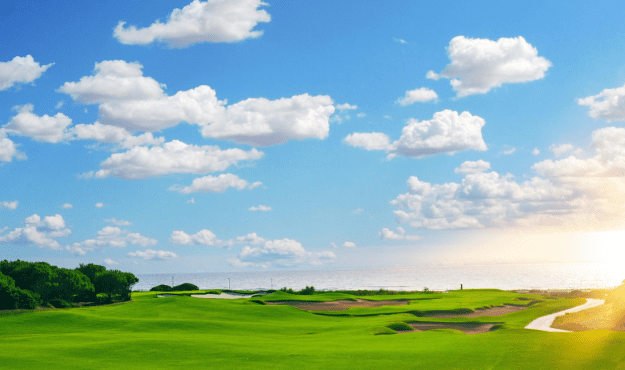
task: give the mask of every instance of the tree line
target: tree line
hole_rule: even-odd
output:
[[[131,287],[139,281],[135,275],[117,270],[107,270],[104,266],[93,264],[82,264],[74,269],[60,268],[44,262],[9,261],[4,259],[0,264],[0,309],[33,309],[39,307],[69,307],[78,302],[106,303],[130,300]]]

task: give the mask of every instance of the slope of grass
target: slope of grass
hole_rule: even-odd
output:
[[[373,335],[378,330],[394,323],[414,321],[416,316],[406,313],[361,317],[332,317],[316,315],[289,306],[261,305],[247,299],[231,300],[196,299],[186,296],[157,298],[151,293],[133,293],[133,302],[118,305],[25,313],[0,317],[0,368],[15,369],[49,368],[101,369],[120,368],[129,369],[204,368],[235,369],[252,367],[263,369],[294,369],[343,368],[376,369],[384,368],[403,369],[426,368],[430,369],[539,368],[569,369],[614,368],[625,365],[625,334],[603,331],[575,333],[549,333],[520,329],[536,317],[575,305],[575,300],[547,300],[528,309],[497,318],[509,328],[471,336],[449,331],[432,331],[394,335]],[[446,294],[441,298],[424,303],[429,309],[497,305],[520,296],[509,292],[465,290]],[[328,294],[327,299],[343,299]]]

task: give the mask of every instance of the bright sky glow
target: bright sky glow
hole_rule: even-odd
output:
[[[624,259],[625,171],[625,5],[617,0],[598,3],[561,1],[506,4],[455,1],[439,2],[200,0],[78,2],[4,1],[0,10],[0,259],[44,261],[66,267],[92,262],[139,273],[291,269],[386,267],[435,263],[475,263],[612,261]]]

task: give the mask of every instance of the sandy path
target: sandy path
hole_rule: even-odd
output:
[[[545,331],[550,332],[569,332],[571,331],[551,328],[551,326],[556,317],[564,315],[567,313],[577,312],[604,304],[605,301],[601,299],[587,299],[587,301],[585,304],[552,314],[537,318],[527,325],[524,329],[529,329]]]

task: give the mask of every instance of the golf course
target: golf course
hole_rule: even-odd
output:
[[[165,298],[158,292],[132,292],[132,301],[110,305],[62,309],[6,311],[0,316],[0,368],[5,369],[145,369],[189,368],[328,369],[344,368],[357,369],[470,369],[541,368],[558,369],[625,368],[625,332],[594,330],[567,333],[554,333],[524,329],[533,319],[584,304],[585,298],[562,297],[495,290],[461,290],[445,292],[382,292],[375,294],[325,292],[303,295],[279,291],[242,299],[201,299],[190,296],[211,293],[216,296],[220,291],[169,292]],[[489,329],[476,332],[478,326]]]

